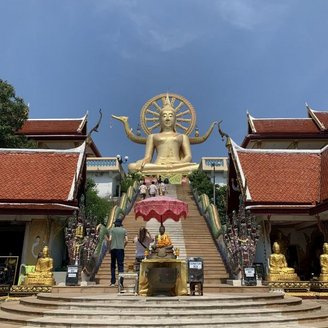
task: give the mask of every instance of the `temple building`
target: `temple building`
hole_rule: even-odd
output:
[[[18,132],[18,134],[23,134],[28,138],[36,142],[37,148],[46,149],[68,149],[80,146],[88,137],[88,141],[86,151],[87,156],[100,157],[101,155],[91,137],[88,136],[87,131],[87,114],[81,118],[51,119],[28,119],[23,126]]]
[[[30,139],[36,142],[38,148],[45,149],[68,149],[80,146],[86,140],[87,172],[87,177],[93,178],[100,197],[109,198],[118,196],[118,186],[124,173],[122,167],[118,162],[116,157],[101,157],[101,154],[92,138],[88,133],[88,114],[80,118],[65,118],[55,119],[51,118],[45,119],[28,119],[18,133],[23,134]]]
[[[320,258],[323,242],[327,240],[328,204],[328,189],[327,185],[328,173],[328,112],[315,111],[307,107],[309,117],[304,119],[257,119],[248,115],[248,133],[240,147],[229,138],[227,144],[229,154],[229,163],[228,184],[229,188],[228,205],[228,214],[237,209],[241,198],[245,203],[246,207],[256,218],[257,222],[261,224],[262,236],[257,246],[256,262],[263,263],[267,268],[267,259],[272,251],[272,246],[275,241],[279,242],[282,253],[286,255],[288,266],[294,268],[302,280],[307,280],[320,274]]]
[[[49,149],[0,149],[0,166],[2,187],[0,191],[0,255],[4,256],[11,255],[19,256],[19,262],[34,265],[38,256],[44,245],[49,245],[54,262],[54,268],[59,269],[66,255],[64,241],[64,227],[68,218],[78,209],[80,197],[84,190],[85,176],[85,143],[76,148],[59,150]]]

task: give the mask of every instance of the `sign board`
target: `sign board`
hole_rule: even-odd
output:
[[[255,286],[257,285],[256,276],[256,272],[255,267],[245,267],[244,270],[244,285],[249,286]]]
[[[188,260],[188,282],[203,282],[204,278],[204,271],[203,273],[204,267],[203,258],[199,257],[189,257]]]
[[[79,271],[79,267],[74,265],[72,265],[67,267],[66,284],[68,286],[74,286],[78,285]]]
[[[189,261],[189,268],[192,269],[200,269],[198,270],[202,269],[202,262],[198,261]]]

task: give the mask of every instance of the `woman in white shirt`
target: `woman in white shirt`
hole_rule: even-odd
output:
[[[136,245],[136,253],[135,258],[136,256],[135,265],[136,271],[139,272],[140,264],[143,259],[144,259],[145,255],[145,251],[148,250],[151,243],[154,242],[154,239],[149,232],[145,227],[143,227],[139,229],[139,234],[134,239],[134,241]]]

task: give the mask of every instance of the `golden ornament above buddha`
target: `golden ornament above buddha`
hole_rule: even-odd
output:
[[[214,122],[208,131],[204,136],[189,137],[188,135],[195,126],[195,113],[190,103],[182,97],[177,95],[167,94],[166,97],[162,95],[153,98],[147,102],[143,109],[142,120],[142,124],[144,131],[148,134],[147,138],[134,135],[127,125],[127,117],[112,116],[124,123],[126,133],[131,140],[138,143],[146,143],[146,146],[144,158],[134,163],[128,165],[129,171],[134,172],[140,172],[147,175],[153,175],[165,173],[175,173],[188,174],[198,168],[198,164],[191,162],[192,158],[190,144],[193,143],[200,143],[205,141],[211,133],[216,122]],[[160,128],[159,133],[151,133],[154,128]],[[153,162],[153,156],[156,151],[158,157]],[[179,128],[186,133],[178,133],[176,128]],[[160,99],[162,102],[163,108],[156,102]],[[175,108],[174,105],[177,98],[180,102]],[[147,122],[152,122],[153,126],[147,127]],[[190,115],[184,119],[183,115]],[[188,108],[184,110],[183,106]],[[149,113],[152,117],[147,116]]]
[[[55,282],[53,278],[53,260],[49,255],[49,250],[48,246],[44,246],[43,250],[42,251],[42,255],[37,261],[34,272],[28,273],[27,277],[25,279],[24,284],[27,285],[37,285],[50,286],[55,284]]]
[[[279,244],[276,242],[274,242],[273,247],[273,254],[270,255],[269,260],[269,273],[267,277],[268,282],[269,281],[298,281],[299,279],[294,269],[287,266],[287,262],[284,254],[281,254]]]

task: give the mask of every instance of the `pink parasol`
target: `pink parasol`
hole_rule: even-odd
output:
[[[151,197],[144,200],[139,201],[134,205],[135,218],[142,217],[144,221],[148,221],[152,218],[156,218],[162,224],[166,219],[170,218],[178,222],[181,217],[186,218],[188,211],[188,205],[184,202],[174,198],[163,196],[158,196],[156,197]]]

